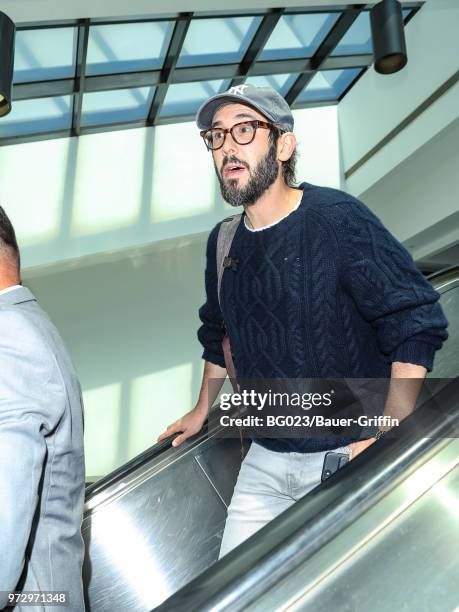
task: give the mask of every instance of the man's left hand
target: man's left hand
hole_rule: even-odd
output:
[[[362,440],[351,443],[348,445],[350,450],[349,457],[349,462],[353,459],[360,453],[376,441],[375,437],[370,439]]]

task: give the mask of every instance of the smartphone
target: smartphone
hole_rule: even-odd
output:
[[[326,453],[324,460],[322,472],[321,481],[323,482],[329,478],[333,474],[346,464],[349,460],[349,455],[344,453],[339,453],[331,451]]]

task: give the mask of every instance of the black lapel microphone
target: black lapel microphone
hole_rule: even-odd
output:
[[[223,261],[223,266],[224,268],[228,268],[234,271],[237,271],[240,263],[238,259],[235,259],[228,256],[225,256],[224,260]]]

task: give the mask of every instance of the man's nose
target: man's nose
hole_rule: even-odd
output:
[[[234,140],[230,132],[228,132],[226,136],[225,141],[222,148],[222,152],[226,155],[229,155],[237,150],[237,144]]]

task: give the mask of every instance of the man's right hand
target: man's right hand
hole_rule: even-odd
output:
[[[195,407],[195,408],[167,427],[167,428],[158,438],[158,442],[178,432],[182,432],[181,435],[177,436],[172,443],[174,447],[178,446],[188,438],[194,435],[200,431],[207,417],[207,411]]]

